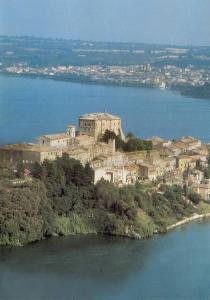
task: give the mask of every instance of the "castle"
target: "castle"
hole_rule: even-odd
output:
[[[115,140],[111,139],[106,143],[101,141],[101,138],[107,129],[124,139],[124,134],[122,130],[120,117],[105,113],[91,113],[79,116],[79,130],[77,133],[75,125],[69,125],[64,133],[46,134],[38,137],[36,143],[30,143],[6,145],[0,147],[0,161],[1,165],[9,165],[15,168],[19,162],[28,165],[36,162],[41,163],[45,160],[53,160],[57,157],[61,157],[66,152],[70,157],[78,160],[84,165],[89,162],[94,171],[94,184],[102,178],[120,186],[127,184],[133,184],[140,180],[166,182],[169,184],[174,184],[183,185],[185,172],[189,173],[188,180],[192,189],[205,196],[205,200],[210,201],[210,183],[204,182],[203,172],[196,169],[197,163],[204,168],[208,166],[208,145],[202,144],[201,141],[191,137],[184,137],[176,141],[166,141],[158,137],[154,137],[150,139],[153,145],[153,150],[148,151],[126,152],[115,151]]]
[[[37,138],[37,143],[29,143],[5,145],[0,148],[0,164],[16,166],[20,162],[27,164],[31,164],[35,162],[41,163],[46,159],[53,160],[57,157],[61,157],[63,153],[67,153],[72,158],[78,159],[84,166],[88,161],[96,170],[99,166],[97,161],[102,159],[111,158],[116,159],[115,140],[109,140],[108,143],[101,142],[100,140],[106,130],[112,131],[124,138],[124,135],[121,126],[121,119],[117,116],[106,113],[90,113],[79,117],[79,131],[76,135],[76,126],[72,125],[69,125],[64,133],[48,134],[43,135]]]
[[[112,115],[107,113],[93,113],[89,114],[85,114],[79,117],[79,120],[80,134],[82,134],[94,137],[96,140],[101,138],[107,129],[108,130],[113,132],[117,135],[120,135],[122,139],[124,139],[124,135],[121,126],[121,119],[117,116]]]

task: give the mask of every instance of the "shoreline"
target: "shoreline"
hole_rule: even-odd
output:
[[[93,85],[97,85],[104,86],[132,88],[143,89],[148,89],[152,90],[153,89],[161,91],[168,91],[180,94],[183,97],[197,99],[205,100],[209,100],[210,99],[207,95],[206,97],[192,94],[186,94],[184,93],[182,88],[174,87],[168,87],[164,89],[159,88],[158,86],[152,85],[147,85],[143,84],[115,82],[101,81],[97,81],[87,80],[85,77],[85,80],[80,79],[75,77],[76,78],[68,78],[56,76],[55,77],[47,75],[35,74],[16,74],[4,72],[0,72],[0,75],[8,77],[17,77],[22,78],[39,79],[50,80],[60,82],[65,82],[82,84]]]
[[[210,218],[210,212],[208,213],[200,214],[194,213],[191,217],[185,218],[182,220],[178,222],[167,227],[165,233],[166,234],[175,229],[182,226],[190,223],[197,220],[203,220],[209,218]],[[116,237],[134,240],[145,240],[149,239],[158,234],[159,235],[163,233],[158,231],[154,232],[152,236],[146,238],[142,238],[137,232],[133,231],[128,234],[118,234],[120,235],[114,234],[107,234],[109,235],[118,238]],[[54,233],[49,239],[56,237],[59,238],[59,236],[85,236],[91,234],[98,235],[102,233],[94,231],[92,232],[83,232],[75,234],[76,233],[62,234],[56,234]],[[21,243],[14,244],[2,245],[0,243],[0,250],[1,248],[14,247],[23,247],[29,245],[29,244],[38,243],[41,241],[47,240],[49,238],[45,237],[41,238],[43,239],[38,240],[25,244],[19,244]],[[101,234],[105,236],[107,235],[105,234]]]
[[[210,217],[210,213],[200,214],[194,213],[193,216],[186,218],[174,224],[167,227],[167,232],[178,227],[189,223],[196,220],[201,220],[207,218],[209,218]]]

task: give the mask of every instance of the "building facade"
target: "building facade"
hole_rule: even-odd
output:
[[[94,137],[96,141],[97,140],[101,138],[107,129],[108,130],[113,132],[117,135],[120,135],[123,140],[124,136],[121,125],[121,121],[120,117],[116,116],[106,113],[91,113],[89,114],[85,114],[79,117],[79,129],[80,135],[88,135]]]
[[[196,183],[191,186],[191,189],[195,192],[200,195],[202,199],[209,202],[210,200],[210,182],[203,182],[205,183],[196,184]]]
[[[66,134],[67,133],[63,133],[59,134],[53,134],[45,135],[38,137],[38,144],[41,146],[46,146],[60,148],[68,147],[69,141],[71,139],[70,135]]]

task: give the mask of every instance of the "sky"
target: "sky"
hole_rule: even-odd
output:
[[[146,43],[188,45],[210,45],[210,0],[0,0],[0,35],[21,35],[58,38],[103,41],[141,42]]]

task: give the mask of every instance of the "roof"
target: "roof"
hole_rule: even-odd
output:
[[[38,138],[38,139],[42,139],[45,138],[49,140],[58,140],[69,139],[70,137],[68,134],[64,133],[60,133],[56,134],[53,134],[43,135],[39,137]]]
[[[190,141],[190,143],[195,142],[201,142],[199,140],[193,137],[189,136],[184,136],[186,137],[183,137],[179,140],[185,143],[189,143]]]
[[[108,113],[88,113],[90,114],[85,114],[79,117],[80,121],[81,119],[88,120],[120,120],[120,117],[113,115],[112,115]]]
[[[142,167],[153,168],[154,169],[158,167],[154,165],[149,163],[143,162],[138,164],[141,168]]]
[[[201,157],[198,155],[187,155],[183,154],[181,155],[180,155],[176,158],[181,159],[192,160],[196,160],[195,161],[199,159]]]

